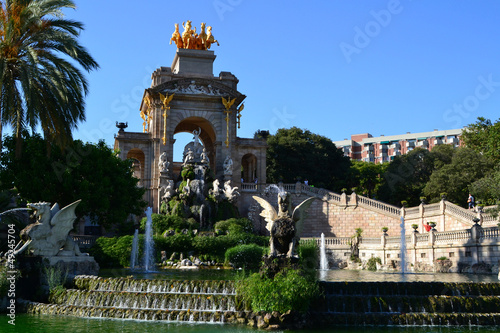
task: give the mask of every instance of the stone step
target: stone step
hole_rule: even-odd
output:
[[[431,295],[452,296],[500,296],[500,283],[458,283],[436,282],[320,282],[320,286],[326,295],[336,295],[340,296],[345,295],[362,296],[381,296],[385,295],[390,296],[427,296]]]
[[[351,314],[368,313],[396,314],[409,313],[500,313],[500,297],[496,296],[349,296],[327,295],[313,305],[313,311],[333,313]]]
[[[500,313],[485,314],[467,313],[404,313],[400,314],[384,313],[371,313],[365,314],[312,312],[310,320],[314,322],[316,327],[327,327],[335,325],[344,326],[384,326],[388,325],[409,326],[469,326],[497,325],[500,321]]]

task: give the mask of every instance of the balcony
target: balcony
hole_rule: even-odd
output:
[[[455,145],[459,144],[459,139],[454,137],[450,137],[452,138],[447,138],[446,141],[447,144],[455,144]]]
[[[438,145],[443,144],[443,140],[441,138],[437,138],[435,139],[434,140],[434,145]]]
[[[413,141],[407,141],[406,143],[406,147],[409,148],[411,147],[412,148],[416,147],[415,146],[415,142]]]
[[[389,148],[394,149],[400,149],[401,146],[400,143],[394,143],[390,145]]]
[[[418,141],[417,143],[417,147],[420,147],[425,148],[429,146],[427,145],[429,145],[427,140],[421,140],[423,141]]]
[[[364,148],[365,153],[367,151],[373,151],[374,149],[373,145],[365,145]]]

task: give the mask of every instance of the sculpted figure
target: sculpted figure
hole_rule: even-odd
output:
[[[228,201],[232,203],[235,202],[240,195],[241,194],[237,191],[238,189],[238,187],[232,187],[231,185],[231,181],[229,180],[224,183],[224,187],[223,194],[224,198],[228,200]]]
[[[183,165],[185,166],[190,163],[194,162],[194,153],[189,147],[188,150],[184,159],[184,161]]]
[[[224,171],[224,175],[232,175],[233,162],[230,156],[228,155],[227,155],[224,161],[223,165]]]
[[[161,189],[163,194],[162,196],[162,200],[164,201],[168,201],[175,193],[175,188],[174,181],[170,179],[168,180],[167,181],[167,186],[162,186]]]
[[[274,208],[267,200],[256,196],[252,196],[262,208],[261,216],[264,217],[267,223],[266,228],[270,233],[270,257],[280,256],[297,257],[296,250],[299,241],[307,211],[311,204],[314,198],[308,198],[298,205],[292,212],[291,205],[291,198],[289,194],[283,190],[279,188],[278,197],[278,213]]]
[[[205,31],[205,28],[206,24],[202,22],[201,24],[200,31],[196,38],[196,49],[206,50],[206,45],[207,35]]]
[[[182,48],[184,47],[182,38],[179,31],[179,24],[177,23],[175,23],[175,30],[170,40],[170,43],[171,45],[173,40],[177,47],[178,48]]]
[[[204,164],[209,164],[209,158],[206,152],[206,150],[204,147],[200,156],[201,163]]]
[[[16,255],[24,251],[29,248],[34,255],[49,256],[79,256],[84,255],[80,251],[78,246],[68,234],[73,228],[73,223],[76,219],[75,210],[81,200],[79,200],[59,210],[57,202],[50,209],[50,203],[43,202],[28,204],[28,207],[35,211],[36,222],[29,225],[20,232],[22,241],[16,246],[14,252]]]
[[[220,46],[218,41],[213,37],[212,32],[212,28],[213,27],[209,26],[207,28],[207,38],[205,44],[206,44],[206,48],[207,50],[210,49],[212,43],[217,43],[218,46]]]
[[[160,155],[158,164],[159,170],[161,173],[164,172],[168,172],[168,169],[170,164],[168,161],[166,152],[164,152]]]
[[[192,21],[188,20],[186,24],[183,22],[182,26],[183,24],[184,31],[182,34],[182,38],[183,44],[185,49],[190,49],[194,48],[195,41],[196,27],[194,29],[191,29],[191,25]]]

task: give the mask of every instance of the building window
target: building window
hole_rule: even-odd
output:
[[[472,257],[471,252],[470,251],[466,251],[465,253],[465,257]]]
[[[365,253],[362,253],[362,257],[365,257]]]
[[[450,252],[449,255],[450,259],[452,257],[454,257],[454,252]]]
[[[421,253],[421,258],[426,258],[426,253]]]
[[[388,255],[385,257],[390,258],[390,254],[386,254]]]

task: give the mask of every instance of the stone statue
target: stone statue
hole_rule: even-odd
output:
[[[68,234],[73,228],[73,223],[76,219],[75,210],[81,200],[79,200],[59,210],[57,202],[50,209],[50,203],[43,202],[28,204],[28,207],[35,211],[36,222],[29,225],[20,232],[22,241],[19,243],[14,252],[16,255],[24,251],[29,248],[34,255],[49,256],[76,256],[89,255],[81,253],[78,246]],[[20,245],[24,240],[24,245]]]
[[[201,163],[204,164],[208,165],[209,163],[209,158],[206,152],[206,150],[204,147],[200,156]]]
[[[238,187],[232,187],[231,185],[231,181],[229,180],[224,183],[223,196],[226,199],[230,202],[232,203],[236,202],[236,201],[240,195],[241,194],[237,191],[238,189]]]
[[[232,175],[233,162],[230,156],[228,155],[227,155],[224,161],[223,165],[224,171],[224,175]]]
[[[307,210],[315,198],[308,198],[298,205],[292,212],[291,205],[291,198],[289,194],[283,190],[279,188],[278,197],[278,213],[274,208],[267,200],[256,196],[252,196],[260,205],[263,209],[260,215],[265,218],[267,223],[266,228],[270,233],[270,257],[286,256],[287,257],[297,257],[296,250],[305,218]]]
[[[175,23],[175,30],[170,40],[170,46],[172,43],[173,40],[178,48],[183,48],[183,41],[179,31],[179,24],[177,23]]]
[[[164,152],[160,155],[158,165],[160,173],[168,172],[169,171],[168,169],[170,164],[168,161],[166,152]]]
[[[199,137],[201,133],[201,128],[197,129],[199,130],[194,130],[192,134],[194,135],[193,139],[194,144],[195,150],[199,144],[200,145]]]
[[[162,196],[161,196],[163,201],[167,201],[172,197],[175,195],[175,188],[174,181],[170,179],[167,180],[167,185],[161,187],[162,192]]]
[[[183,166],[185,166],[190,163],[193,163],[194,161],[194,152],[189,147],[188,150],[185,156]]]
[[[218,179],[213,180],[212,189],[209,190],[209,194],[213,196],[216,200],[219,203],[222,198],[221,199],[221,194],[220,183]]]

